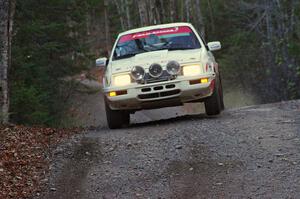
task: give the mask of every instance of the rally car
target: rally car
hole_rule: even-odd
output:
[[[221,45],[219,41],[206,43],[191,24],[187,23],[173,23],[146,27],[131,30],[121,33],[114,44],[110,58],[100,58],[96,60],[97,67],[105,67],[105,73],[103,79],[103,90],[105,101],[105,106],[108,125],[110,129],[120,128],[129,125],[130,121],[130,115],[138,110],[177,106],[187,103],[194,102],[205,102],[206,115],[218,115],[224,108],[221,78],[217,63],[211,51],[221,50]]]

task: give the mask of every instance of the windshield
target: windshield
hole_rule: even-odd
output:
[[[128,58],[136,55],[137,54],[154,51],[163,50],[167,49],[168,50],[177,50],[196,49],[201,47],[201,46],[193,31],[187,26],[181,26],[183,27],[166,28],[153,30],[131,34],[125,35],[119,39],[113,54],[113,60]]]

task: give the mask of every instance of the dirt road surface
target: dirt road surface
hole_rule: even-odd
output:
[[[128,128],[117,130],[110,130],[104,125],[86,134],[75,137],[56,148],[53,152],[54,158],[46,192],[39,197],[47,199],[78,199],[89,198],[93,199],[106,198],[199,198],[300,198],[300,101],[292,101],[273,104],[247,107],[227,110],[217,117],[208,117],[204,114],[190,115],[179,114],[174,118],[159,119],[142,117],[140,113],[132,117],[134,123]],[[161,112],[174,114],[179,108],[160,110]]]

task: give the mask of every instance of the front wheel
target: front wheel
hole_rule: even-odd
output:
[[[129,112],[120,110],[112,110],[109,106],[106,100],[105,101],[105,106],[107,121],[108,127],[111,129],[116,129],[124,127],[129,125],[130,121],[130,116]]]
[[[221,113],[222,109],[222,100],[223,100],[220,94],[220,82],[216,79],[214,87],[214,91],[211,97],[208,98],[205,102],[205,106],[206,114],[210,116],[217,115],[219,115]]]
[[[220,101],[222,110],[225,110],[224,99],[223,91],[223,87],[221,77],[220,78],[220,85],[219,89],[220,97]]]

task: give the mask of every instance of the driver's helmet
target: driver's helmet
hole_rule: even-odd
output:
[[[154,34],[150,34],[148,38],[145,38],[147,44],[152,45],[153,45],[157,44],[161,42],[158,36]]]

